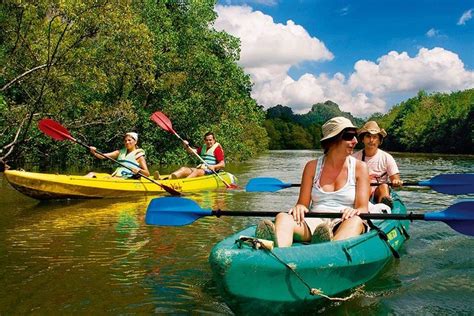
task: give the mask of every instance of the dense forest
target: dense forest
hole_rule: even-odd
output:
[[[381,123],[386,129],[389,134],[384,144],[385,148],[395,151],[422,152],[433,152],[459,154],[474,154],[473,144],[474,136],[474,88],[465,91],[455,92],[450,94],[440,93],[428,94],[422,91],[415,97],[409,99],[395,106],[386,115],[375,115],[373,118]]]
[[[474,154],[473,144],[474,136],[474,89],[449,94],[441,93],[427,94],[421,90],[416,97],[407,100],[395,106],[386,114],[375,114],[365,120],[353,116],[349,113],[341,111],[338,105],[330,101],[324,103],[314,104],[308,113],[299,115],[293,113],[290,107],[278,105],[267,110],[266,119],[264,124],[270,138],[269,149],[302,149],[319,148],[319,140],[321,136],[321,126],[328,119],[335,116],[345,116],[358,126],[362,126],[364,121],[373,120],[378,121],[379,125],[387,130],[388,135],[384,142],[384,148],[393,151],[428,152],[467,154]]]
[[[309,112],[305,114],[294,114],[291,108],[286,106],[278,105],[267,110],[265,123],[264,124],[270,139],[269,149],[303,149],[320,148],[321,130],[321,126],[329,119],[336,116],[342,116],[346,117],[356,124],[360,125],[364,121],[354,117],[349,113],[341,111],[336,103],[327,100],[325,103],[314,104]]]
[[[195,145],[199,145],[205,132],[213,130],[225,149],[228,161],[246,160],[266,149],[295,149],[318,148],[322,123],[333,116],[342,114],[360,126],[365,121],[340,110],[337,104],[330,101],[314,105],[307,114],[295,115],[289,107],[278,105],[266,111],[250,96],[252,85],[249,77],[237,63],[240,56],[240,40],[226,33],[217,31],[212,27],[217,15],[214,10],[215,1],[97,0],[66,1],[30,0],[26,1],[1,1],[0,6],[0,63],[0,161],[15,167],[33,164],[43,167],[54,166],[58,168],[70,165],[98,163],[83,148],[67,141],[55,141],[40,132],[36,124],[43,118],[52,118],[67,128],[73,136],[106,152],[120,148],[124,132],[134,131],[139,133],[139,145],[145,149],[150,164],[188,163],[191,159],[182,148],[178,140],[158,127],[149,118],[154,111],[162,111],[170,118],[176,131]],[[394,106],[389,113],[372,116],[388,131],[389,136],[384,145],[389,150],[423,152],[473,153],[473,125],[474,89],[449,94],[420,92],[417,96]]]
[[[149,163],[185,163],[189,158],[177,139],[162,130],[148,119],[153,112],[161,110],[169,117],[175,130],[192,144],[200,145],[205,132],[214,131],[217,139],[225,148],[228,160],[245,160],[267,147],[268,139],[263,124],[265,112],[250,96],[251,86],[250,78],[237,63],[240,51],[240,41],[226,33],[216,31],[212,26],[216,18],[214,9],[215,1],[97,0],[65,1],[32,0],[28,1],[2,1],[0,5],[0,64],[0,159],[13,167],[23,167],[24,163],[51,166],[91,163],[95,160],[81,147],[67,141],[59,142],[50,139],[38,130],[37,123],[40,119],[48,117],[60,122],[75,137],[106,152],[122,147],[124,133],[130,131],[138,132],[140,146],[146,150]]]

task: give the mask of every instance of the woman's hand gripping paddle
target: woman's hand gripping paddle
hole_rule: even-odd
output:
[[[38,125],[39,129],[45,134],[51,137],[56,140],[69,140],[86,148],[90,149],[89,145],[85,144],[71,136],[68,130],[63,126],[59,123],[51,119],[41,119]],[[168,186],[162,184],[140,173],[139,175],[161,187],[161,188],[172,195],[180,196],[181,193]],[[123,167],[128,169],[133,172],[133,170],[127,166],[116,160],[107,156],[97,150],[96,152],[100,155],[113,162]]]
[[[190,224],[202,217],[210,216],[267,217],[274,217],[280,212],[256,211],[232,211],[203,209],[194,200],[178,197],[154,198],[148,206],[146,214],[145,221],[148,225],[173,226],[182,226]],[[442,211],[413,214],[415,213],[401,214],[380,214],[364,213],[359,215],[362,219],[391,220],[409,220],[442,221],[458,232],[470,236],[474,236],[474,201],[467,200],[459,202]],[[325,212],[311,212],[304,215],[307,217],[330,218],[338,218],[342,216],[342,213]]]

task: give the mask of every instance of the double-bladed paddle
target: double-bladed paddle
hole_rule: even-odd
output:
[[[448,194],[467,194],[474,193],[474,174],[444,174],[438,175],[428,180],[416,182],[403,182],[403,186],[427,186],[438,192]],[[291,187],[299,187],[301,184],[296,184],[286,183],[276,178],[266,177],[258,177],[250,179],[245,188],[247,192],[272,192]],[[375,183],[370,185],[376,186],[380,184]]]
[[[63,140],[67,139],[88,149],[90,149],[89,145],[83,143],[70,135],[69,131],[63,126],[59,123],[51,119],[43,119],[39,121],[38,127],[42,132],[56,140]],[[152,182],[156,184],[166,191],[172,195],[181,195],[181,193],[177,191],[170,187],[160,183],[140,173],[139,175]],[[116,160],[98,151],[95,151],[100,155],[129,170],[133,172],[133,170],[127,166]]]
[[[164,113],[157,111],[152,114],[150,118],[153,121],[164,130],[170,133],[175,135],[178,139],[182,141],[185,146],[190,147],[177,133],[172,127],[172,123],[168,117]],[[231,189],[239,188],[238,186],[232,183],[230,184],[223,179],[217,172],[209,168],[220,180],[225,184],[226,188]],[[199,158],[202,163],[209,167],[209,164],[199,155],[195,151],[191,149],[194,155]]]
[[[189,199],[177,197],[154,198],[148,206],[145,219],[146,224],[150,225],[171,226],[182,226],[190,224],[202,217],[209,216],[219,216],[272,217],[276,216],[279,212],[253,211],[232,211],[204,209],[199,206],[195,201]],[[384,219],[397,220],[409,220],[442,221],[458,232],[470,236],[474,236],[474,201],[467,201],[459,202],[442,211],[432,212],[421,214],[410,213],[406,214],[376,214],[366,213],[358,215],[364,219],[373,219],[380,220]],[[338,218],[342,216],[342,213],[324,212],[312,212],[305,214],[305,217]]]

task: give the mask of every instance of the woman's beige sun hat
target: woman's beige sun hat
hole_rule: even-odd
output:
[[[348,119],[344,117],[334,117],[326,122],[322,127],[322,131],[323,137],[321,141],[331,138],[337,135],[342,131],[347,128],[352,128],[357,129],[357,127],[353,125],[351,121]]]
[[[364,133],[369,133],[373,135],[378,134],[380,134],[384,139],[387,135],[387,134],[385,130],[380,128],[378,124],[374,121],[369,121],[365,123],[363,127],[359,129],[357,133],[359,136]]]

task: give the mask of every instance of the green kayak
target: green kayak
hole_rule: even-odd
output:
[[[235,311],[241,313],[249,313],[248,306],[254,311],[262,311],[269,308],[274,311],[279,307],[304,305],[326,301],[324,295],[332,297],[359,286],[373,278],[383,269],[385,265],[398,255],[397,251],[408,237],[409,221],[381,220],[372,222],[380,229],[372,229],[363,235],[345,240],[313,244],[295,244],[288,248],[274,248],[272,252],[237,242],[241,236],[255,236],[255,225],[243,230],[221,241],[212,249],[209,260],[218,289],[230,307]],[[394,206],[392,213],[406,213],[406,208],[397,195],[393,194]],[[310,288],[318,289],[322,295],[310,293]]]

